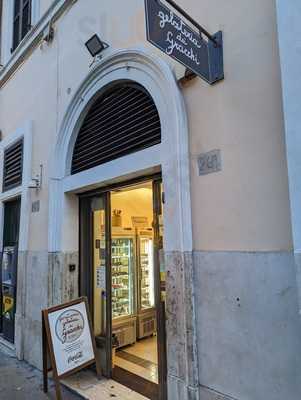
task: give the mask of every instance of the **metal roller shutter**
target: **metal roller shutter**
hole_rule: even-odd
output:
[[[22,184],[23,155],[23,140],[20,140],[8,148],[4,152],[3,178],[3,191],[9,190]]]
[[[116,86],[97,99],[90,109],[85,118],[80,130],[75,144],[73,156],[71,173],[75,174],[123,156],[146,148],[157,144],[161,142],[161,127],[159,115],[153,100],[148,92],[141,86],[137,84],[124,83]]]

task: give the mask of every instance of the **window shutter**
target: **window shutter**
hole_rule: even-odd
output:
[[[23,157],[23,139],[11,146],[4,151],[4,155],[3,178],[3,191],[6,191],[16,187],[22,184]]]
[[[127,83],[123,83],[115,86],[95,101],[86,116],[79,132],[74,149],[71,174],[74,174],[129,154],[160,143],[161,141],[161,127],[160,118],[155,104],[149,93],[141,86],[137,84]]]

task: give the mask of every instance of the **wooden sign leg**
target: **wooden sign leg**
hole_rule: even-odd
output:
[[[45,324],[44,315],[42,311],[42,346],[43,366],[43,387],[44,393],[47,393],[48,391],[48,358],[47,349],[47,341]]]
[[[60,382],[57,376],[54,376],[55,385],[56,393],[56,399],[58,400],[62,400],[61,388],[60,383]]]

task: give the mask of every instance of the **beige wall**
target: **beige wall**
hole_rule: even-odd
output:
[[[221,29],[224,33],[225,81],[212,88],[199,81],[192,82],[184,91],[189,115],[191,152],[192,188],[194,247],[200,250],[278,250],[289,249],[292,245],[285,150],[279,60],[277,42],[275,1],[271,0],[236,1],[203,0],[195,6],[193,1],[185,1],[185,7],[198,21],[202,21],[211,32]],[[213,149],[221,149],[223,169],[222,173],[199,177],[197,169],[197,154]]]
[[[40,2],[39,7],[40,5],[40,15],[43,15],[54,2],[54,0],[39,0]]]
[[[291,235],[280,85],[279,59],[276,38],[275,6],[273,0],[230,0],[226,1],[216,0],[177,0],[186,10],[212,32],[222,29],[224,33],[225,47],[225,81],[211,88],[198,78],[183,89],[189,117],[191,153],[192,210],[195,250],[276,250],[292,248]],[[33,174],[41,163],[45,164],[45,176],[43,189],[38,196],[41,201],[41,212],[31,216],[30,233],[30,250],[47,250],[48,193],[47,184],[49,161],[55,144],[56,136],[66,109],[80,83],[88,73],[91,60],[83,43],[96,31],[113,49],[144,45],[157,56],[160,55],[174,67],[175,63],[145,42],[144,5],[142,0],[120,1],[79,0],[55,25],[56,33],[54,43],[36,49],[33,54],[0,91],[0,128],[7,136],[29,119],[34,120],[33,159]],[[197,172],[197,154],[217,148],[222,150],[223,172],[199,178]],[[177,67],[177,71],[183,71],[182,67]]]

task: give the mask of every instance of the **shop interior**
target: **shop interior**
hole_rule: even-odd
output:
[[[112,231],[112,312],[113,334],[113,344],[116,348],[112,352],[117,354],[113,359],[113,363],[118,366],[155,383],[158,383],[158,363],[156,325],[153,248],[154,236],[152,225],[153,221],[153,198],[152,181],[143,184],[111,193]]]
[[[158,385],[158,356],[157,327],[155,301],[154,250],[153,209],[153,192],[152,181],[116,190],[111,192],[111,235],[112,311],[112,358],[113,368],[118,367]],[[95,244],[94,253],[94,327],[96,335],[105,335],[106,324],[105,317],[106,301],[104,275],[101,270],[105,270],[105,209],[98,204],[97,210],[94,214],[94,239]]]

